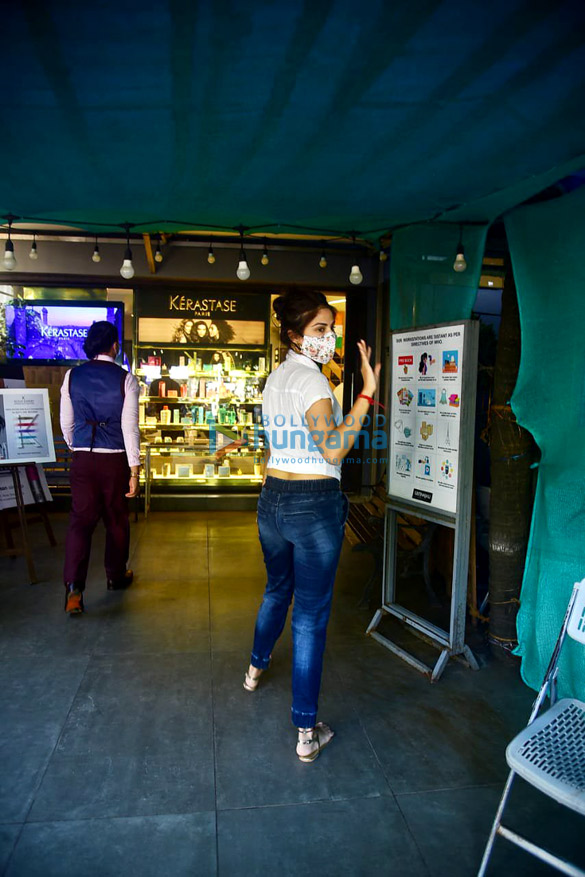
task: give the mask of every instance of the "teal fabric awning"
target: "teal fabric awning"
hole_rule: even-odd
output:
[[[23,0],[5,7],[2,17],[3,129],[0,141],[0,211],[85,224],[147,223],[141,230],[251,226],[272,231],[355,230],[375,238],[379,231],[441,215],[462,220],[489,220],[585,163],[585,116],[581,110],[585,81],[585,3],[547,0],[499,0],[479,4],[464,0],[369,0],[361,5],[337,0],[254,1],[106,0],[99,3],[75,3],[70,0]]]

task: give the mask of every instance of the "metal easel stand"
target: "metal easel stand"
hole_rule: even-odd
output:
[[[436,683],[441,676],[450,657],[460,661],[473,670],[478,670],[479,666],[470,648],[465,643],[465,625],[469,539],[469,528],[451,516],[402,503],[398,504],[388,503],[385,516],[385,544],[382,606],[376,612],[365,633]],[[396,602],[397,512],[413,514],[420,518],[450,527],[455,530],[455,540],[450,619],[449,631],[445,631]],[[440,650],[440,656],[432,668],[380,633],[377,629],[384,615],[392,615],[411,627],[414,633]]]
[[[37,583],[38,579],[32,556],[31,550],[26,512],[18,470],[19,466],[24,464],[14,465],[8,464],[6,465],[0,465],[0,469],[4,470],[8,469],[11,473],[14,487],[16,503],[23,543],[23,551],[14,547],[9,547],[2,552],[7,556],[19,556],[24,553],[26,561],[30,585]]]

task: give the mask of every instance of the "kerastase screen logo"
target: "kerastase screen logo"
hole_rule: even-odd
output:
[[[27,302],[20,305],[8,305],[5,310],[5,315],[11,359],[22,359],[68,361],[76,361],[87,359],[82,347],[89,329],[95,321],[109,321],[117,327],[120,340],[122,342],[122,329],[123,307],[120,303],[98,302],[86,305],[72,304],[65,301],[57,303],[41,302],[33,304]]]

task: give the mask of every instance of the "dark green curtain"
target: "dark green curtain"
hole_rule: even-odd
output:
[[[523,678],[534,690],[539,688],[560,627],[573,584],[585,576],[585,343],[582,336],[585,323],[585,264],[583,258],[585,234],[585,190],[580,190],[553,201],[517,209],[505,219],[519,301],[522,341],[520,372],[511,403],[517,418],[533,435],[542,453],[517,625]],[[558,690],[562,696],[585,697],[585,649],[568,639],[562,659]]]

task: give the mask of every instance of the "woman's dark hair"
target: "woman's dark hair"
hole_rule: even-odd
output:
[[[326,307],[330,310],[335,318],[337,311],[327,300],[325,295],[319,291],[307,289],[289,289],[274,300],[273,308],[280,327],[280,340],[284,346],[290,347],[292,343],[288,333],[291,332],[303,336],[305,327],[315,318],[319,310]]]
[[[201,343],[202,340],[207,339],[209,334],[207,324],[204,320],[194,321],[194,324],[191,335],[192,339]],[[199,326],[203,326],[205,329],[205,336],[199,336],[197,331]]]
[[[107,321],[97,321],[89,328],[83,347],[83,348],[89,360],[100,354],[109,353],[114,343],[119,341],[118,333],[116,327],[111,323]]]

